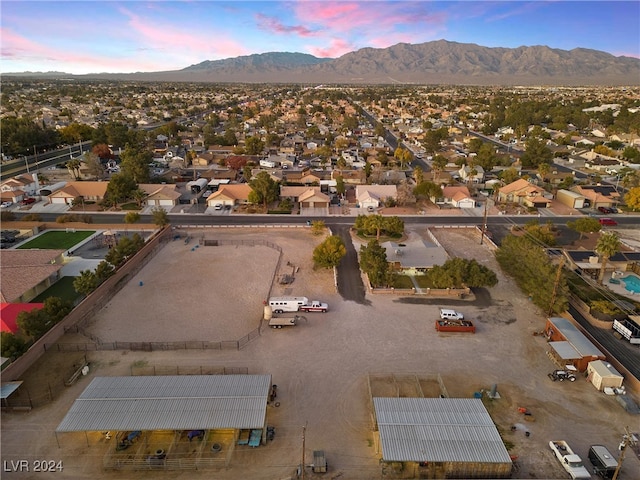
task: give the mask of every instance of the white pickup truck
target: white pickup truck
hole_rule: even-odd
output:
[[[311,302],[300,306],[299,307],[299,311],[308,312],[319,312],[326,313],[328,310],[328,304],[315,300]]]
[[[569,446],[566,441],[561,440],[559,441],[550,441],[549,445],[551,449],[564,468],[570,475],[574,479],[588,479],[592,477],[584,465],[582,459],[576,454],[573,451]]]

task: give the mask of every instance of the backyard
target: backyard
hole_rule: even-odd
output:
[[[23,249],[56,249],[67,250],[76,245],[97,232],[94,230],[82,230],[78,231],[74,230],[64,231],[52,231],[46,232],[27,242],[16,248]]]

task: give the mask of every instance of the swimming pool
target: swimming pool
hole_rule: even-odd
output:
[[[620,279],[625,283],[625,289],[636,294],[640,293],[640,278],[635,275],[631,274],[627,276]]]

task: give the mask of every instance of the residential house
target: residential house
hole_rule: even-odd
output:
[[[383,205],[388,198],[397,199],[397,185],[356,185],[356,202],[360,208],[377,208]]]
[[[365,170],[359,170],[334,170],[330,173],[333,179],[337,179],[338,177],[342,177],[345,184],[356,185],[363,185],[367,182]]]
[[[484,182],[484,177],[485,173],[482,166],[478,165],[472,167],[465,165],[458,170],[458,174],[461,180],[467,183],[472,183],[476,184]],[[472,174],[475,169],[476,174]]]
[[[215,157],[213,153],[207,152],[201,152],[196,155],[192,162],[194,166],[206,166],[210,165],[215,162]]]
[[[589,275],[594,278],[597,278],[602,267],[601,258],[595,251],[581,250],[570,250],[563,252],[568,260],[569,266],[572,270],[578,269],[585,275]],[[640,267],[640,252],[621,251],[609,258],[605,267],[607,272],[612,272],[617,271],[622,272],[631,271]]]
[[[280,191],[280,198],[287,198],[298,205],[299,209],[302,210],[306,208],[328,208],[330,199],[327,195],[321,192],[321,187],[317,186],[312,187],[304,186],[281,186]]]
[[[15,177],[5,180],[0,183],[0,193],[1,201],[10,201],[13,203],[18,203],[28,197],[37,195],[39,188],[39,182],[37,174],[22,174]]]
[[[245,184],[228,184],[220,186],[218,190],[210,195],[206,200],[207,206],[210,207],[215,207],[216,205],[229,206],[235,206],[249,203],[248,198],[252,189],[248,184],[244,183]]]
[[[498,201],[504,203],[514,203],[530,207],[543,208],[548,207],[552,200],[546,197],[547,192],[542,188],[532,184],[524,179],[519,179],[499,189],[498,194]]]
[[[59,279],[63,263],[64,250],[32,249],[2,249],[0,253],[0,269],[2,273],[2,282],[0,286],[0,300],[4,303],[28,303],[47,289]]]
[[[177,189],[175,184],[140,184],[137,186],[148,195],[145,199],[145,205],[153,207],[162,207],[169,210],[175,206],[178,205],[181,194]]]
[[[592,208],[596,209],[599,207],[612,207],[618,204],[620,200],[620,196],[614,185],[578,185],[571,188],[571,190],[585,197],[589,202]]]
[[[431,198],[431,201],[438,204],[450,205],[457,208],[475,208],[476,204],[475,200],[471,196],[467,187],[465,186],[446,186],[442,188],[442,197],[438,199],[434,197]]]
[[[108,184],[108,182],[90,181],[70,181],[61,189],[48,196],[49,203],[54,204],[66,204],[71,206],[76,198],[81,198],[85,201],[92,201],[96,202],[104,200]]]
[[[330,178],[331,172],[327,172],[324,174],[321,172],[310,171],[309,168],[301,171],[287,171],[283,176],[287,183],[291,184],[314,185],[319,185],[321,180],[325,178],[325,177]]]
[[[442,265],[450,258],[444,248],[433,238],[426,240],[416,232],[407,232],[407,238],[402,243],[398,243],[390,241],[384,242],[380,245],[385,249],[387,260],[393,270],[412,275],[421,275],[429,269],[436,265]]]

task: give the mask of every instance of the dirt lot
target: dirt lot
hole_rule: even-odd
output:
[[[470,303],[454,306],[477,324],[477,334],[438,334],[432,325],[440,305],[405,302],[400,298],[367,294],[367,305],[343,301],[336,292],[332,271],[313,271],[311,264],[311,249],[321,240],[304,229],[210,229],[204,234],[211,239],[264,239],[283,248],[281,262],[275,249],[262,246],[195,247],[198,231],[189,245],[180,240],[169,243],[97,317],[89,330],[103,341],[234,340],[258,326],[264,298],[270,295],[302,295],[328,302],[331,310],[325,314],[306,314],[308,321],[294,328],[262,329],[261,335],[242,349],[161,351],[157,352],[111,351],[88,352],[91,371],[51,404],[31,411],[2,413],[2,461],[47,459],[64,461],[64,473],[4,473],[2,478],[151,478],[284,479],[292,475],[302,456],[302,427],[306,425],[306,462],[311,462],[311,451],[324,448],[331,469],[325,478],[357,479],[393,478],[400,473],[379,464],[380,455],[374,448],[369,388],[377,395],[438,395],[443,393],[436,379],[439,374],[449,396],[470,397],[495,385],[501,398],[484,402],[518,461],[514,478],[567,478],[546,444],[552,439],[565,439],[585,458],[590,444],[601,443],[615,452],[625,425],[638,432],[638,419],[627,414],[614,399],[599,393],[584,380],[573,383],[551,382],[546,375],[552,368],[543,338],[531,335],[542,328],[545,318],[499,271],[491,252],[470,230],[435,229],[434,234],[450,254],[475,259],[498,272],[499,285],[491,289],[489,306],[477,307]],[[250,374],[271,374],[278,387],[279,407],[267,407],[267,423],[276,427],[275,440],[260,448],[237,447],[229,468],[206,472],[103,472],[101,459],[114,446],[98,434],[61,434],[56,437],[53,432],[73,402],[94,376],[129,375],[134,368],[141,366],[170,370],[178,367],[189,370],[245,367]],[[48,353],[27,380],[30,389],[65,375],[82,354]],[[630,451],[619,479],[632,480],[640,467],[638,457]],[[271,280],[295,269],[295,281],[283,286]],[[527,407],[534,421],[527,421],[517,408]],[[64,337],[65,342],[89,341],[79,335]]]

